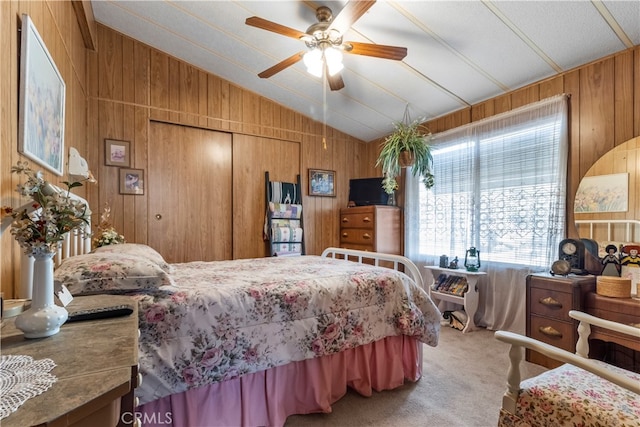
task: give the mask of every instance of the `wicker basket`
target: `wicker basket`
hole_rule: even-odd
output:
[[[596,283],[596,293],[603,296],[619,298],[630,298],[631,294],[631,279],[623,278],[612,276],[598,276]]]

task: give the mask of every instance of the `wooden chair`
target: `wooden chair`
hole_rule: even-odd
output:
[[[591,332],[591,326],[608,329],[616,333],[629,335],[634,339],[640,340],[640,328],[629,326],[595,317],[578,311],[570,311],[569,315],[580,322],[578,328],[579,337],[574,354],[531,338],[510,332],[500,331],[495,332],[495,338],[511,345],[509,353],[510,363],[507,379],[508,388],[503,397],[498,425],[512,427],[519,426],[562,426],[567,425],[596,426],[640,426],[640,374],[635,373],[594,359],[588,359],[589,346],[588,339]],[[563,365],[521,382],[520,367],[524,352],[524,347],[565,363]]]

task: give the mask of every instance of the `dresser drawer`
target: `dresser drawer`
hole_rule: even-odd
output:
[[[563,322],[533,315],[531,315],[530,322],[530,337],[554,346],[571,352],[575,352],[575,341],[576,327],[573,322]]]
[[[343,213],[341,216],[341,228],[363,228],[372,229],[374,226],[374,216],[373,212],[369,213]]]
[[[572,320],[567,313],[572,309],[572,299],[573,297],[571,293],[561,292],[554,290],[540,288],[534,287],[530,287],[530,298],[529,305],[530,313],[544,316],[568,322],[572,322]]]
[[[340,236],[340,243],[351,243],[359,245],[373,245],[375,239],[374,230],[370,229],[354,229],[351,228],[347,229],[342,229]]]

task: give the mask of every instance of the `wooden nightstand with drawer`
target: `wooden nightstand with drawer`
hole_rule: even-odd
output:
[[[578,339],[577,326],[578,322],[570,318],[568,314],[569,310],[579,310],[584,311],[585,298],[586,294],[595,290],[595,276],[556,276],[542,273],[529,275],[526,281],[527,290],[526,319],[526,332],[527,336],[568,351],[575,352],[575,345]],[[532,350],[526,350],[526,360],[549,368],[559,367],[562,363],[544,356]]]
[[[346,208],[340,210],[340,246],[344,248],[378,252],[391,254],[402,255],[402,227],[401,208],[393,206],[374,205]]]

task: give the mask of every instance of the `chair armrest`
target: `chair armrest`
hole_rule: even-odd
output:
[[[574,365],[601,377],[635,393],[640,394],[640,383],[610,370],[598,363],[592,359],[588,359],[531,338],[514,333],[505,331],[497,331],[494,338],[517,347],[531,349],[556,360]],[[509,389],[513,389],[518,390],[520,381],[519,366],[520,359],[515,367],[513,364],[514,360],[512,360],[512,368],[518,370],[517,384],[513,384],[509,381]]]

